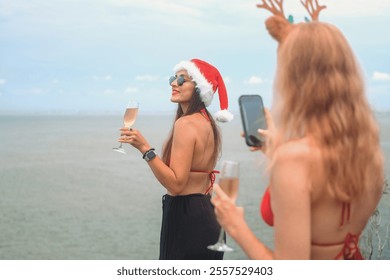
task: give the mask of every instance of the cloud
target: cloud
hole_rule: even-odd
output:
[[[141,76],[137,76],[136,75],[135,80],[140,81],[154,81],[158,80],[159,77],[158,76],[148,75],[145,75]]]
[[[32,88],[30,91],[30,94],[35,95],[37,96],[46,94],[46,91],[45,90],[41,88],[35,87],[36,88]]]
[[[390,74],[382,72],[376,71],[375,71],[372,76],[372,79],[375,81],[390,81]]]
[[[256,76],[252,76],[248,79],[250,80],[245,81],[245,83],[250,84],[259,84],[263,83],[263,79],[260,77]]]
[[[320,13],[320,18],[325,17],[331,16],[344,17],[354,17],[371,16],[390,15],[390,1],[376,0],[372,0],[368,1],[364,0],[353,0],[355,1],[347,0],[329,1],[321,0],[319,4],[328,6],[327,8]],[[307,16],[308,12],[300,2],[301,1],[284,1],[284,11],[285,15],[292,14],[298,18],[299,18],[303,15]],[[259,3],[261,1],[255,1]],[[267,15],[270,13],[268,11]]]
[[[112,80],[112,76],[109,74],[108,74],[104,76],[96,76],[98,75],[93,76],[93,79],[97,81],[101,80],[108,81]]]
[[[227,84],[231,83],[231,78],[229,77],[223,77],[224,83]]]
[[[337,1],[331,1],[335,3],[323,3],[328,6],[329,14],[340,16],[348,16],[353,17],[358,16],[356,17],[363,16],[369,16],[390,15],[390,2],[381,0],[372,0],[368,1],[362,0],[355,1],[345,0],[339,0]]]
[[[150,12],[155,12],[161,14],[167,14],[187,16],[194,17],[198,17],[202,15],[202,13],[199,9],[199,1],[186,1],[186,4],[183,4],[182,1],[174,0],[161,0],[153,1],[153,5],[148,1],[140,1],[118,0],[112,0],[112,4],[122,8],[136,8]]]
[[[4,79],[0,79],[0,85],[4,85],[7,81]]]
[[[135,87],[128,87],[125,91],[125,93],[134,93],[139,92],[139,89]]]
[[[104,91],[104,95],[113,95],[117,92],[113,89],[107,89]]]
[[[256,10],[256,4],[260,4],[261,1],[250,1],[224,0],[225,1],[217,0],[206,1],[192,0],[183,1],[181,0],[155,0],[152,5],[149,1],[113,0],[112,0],[111,5],[123,8],[136,8],[147,13],[152,13],[168,15],[171,14],[176,18],[179,16],[185,18],[203,18],[216,10],[222,11],[228,14],[233,14],[244,19],[248,16],[247,11],[251,9]],[[378,0],[355,0],[352,5],[350,0],[326,1],[322,0],[319,4],[327,5],[327,9],[322,12],[323,15],[349,17],[388,15],[390,14],[390,1]],[[285,1],[284,8],[286,14],[291,13],[295,15],[307,15],[307,12],[299,1]],[[269,15],[267,12],[265,15]]]

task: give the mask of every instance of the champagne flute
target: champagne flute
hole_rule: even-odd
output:
[[[238,162],[232,161],[222,161],[222,168],[219,181],[219,184],[222,190],[234,201],[236,200],[238,195],[239,179],[239,166]],[[226,244],[224,240],[225,232],[221,226],[219,238],[217,243],[208,246],[207,248],[214,251],[225,252],[230,252],[235,250]]]
[[[123,118],[124,124],[124,126],[130,130],[136,119],[138,111],[139,105],[139,103],[138,102],[134,100],[130,100],[127,105],[125,113]],[[126,154],[126,152],[123,147],[122,144],[121,142],[118,148],[113,148],[113,150],[121,153]]]

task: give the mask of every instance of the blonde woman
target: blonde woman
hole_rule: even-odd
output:
[[[274,227],[274,249],[269,248],[256,237],[245,222],[243,209],[234,205],[217,185],[215,189],[218,195],[213,200],[218,221],[251,259],[362,259],[358,244],[359,236],[376,208],[381,197],[383,185],[383,159],[379,141],[378,128],[365,96],[364,82],[357,62],[347,41],[341,32],[334,26],[316,21],[306,23],[290,24],[274,11],[275,16],[266,21],[267,27],[272,36],[279,42],[273,109],[275,127],[268,142],[267,151],[269,158],[270,182],[261,204],[261,213],[265,222]],[[268,8],[264,4],[258,6]]]

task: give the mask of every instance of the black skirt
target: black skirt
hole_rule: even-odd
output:
[[[207,249],[207,246],[217,242],[221,228],[217,221],[214,213],[214,209],[210,201],[210,195],[196,194],[177,196],[164,195],[162,198],[162,207],[163,211],[160,241],[160,260],[183,260],[187,259],[200,260],[219,260],[223,259],[223,252],[217,252]]]

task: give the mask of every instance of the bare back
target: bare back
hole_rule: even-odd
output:
[[[327,182],[320,150],[315,143],[311,142],[306,138],[283,144],[278,150],[278,154],[271,176],[271,204],[274,215],[275,239],[275,258],[282,259],[333,259],[337,257],[344,245],[344,241],[348,233],[358,236],[363,230],[368,220],[373,213],[381,196],[382,190],[380,179],[375,172],[361,195],[350,202],[350,215],[345,211],[343,216],[343,203],[334,197],[327,188]],[[374,170],[373,166],[367,166],[368,169]]]
[[[344,204],[340,201],[336,200],[325,187],[326,178],[323,174],[323,169],[322,162],[317,158],[318,165],[314,169],[312,180],[313,180],[311,213],[311,230],[312,234],[311,259],[333,259],[340,251],[344,245],[344,241],[347,235],[351,234],[359,236],[362,232],[372,214],[374,213],[382,194],[382,188],[374,177],[366,188],[361,196],[353,200],[349,204]],[[346,210],[346,205],[351,208]],[[316,157],[318,157],[318,151]]]
[[[319,149],[314,146],[310,146],[311,176],[311,245],[311,259],[331,259],[335,258],[342,248],[347,234],[360,235],[366,225],[368,220],[376,208],[382,193],[382,187],[374,173],[363,194],[358,197],[347,204],[340,201],[335,198],[326,187],[327,178],[324,174],[324,168]]]
[[[176,121],[175,126],[174,141],[173,141],[171,162],[170,164],[172,169],[181,168],[185,165],[185,172],[188,172],[188,177],[181,189],[180,195],[183,195],[195,193],[205,193],[210,184],[209,173],[215,168],[215,162],[212,161],[215,147],[213,130],[209,120],[205,118],[202,114],[197,113],[191,115],[182,117]],[[178,147],[175,144],[177,138],[181,138],[184,137],[188,138],[187,142],[182,145],[186,145],[182,149],[183,153],[179,154],[176,152]],[[174,159],[179,158],[183,164],[179,165]]]

